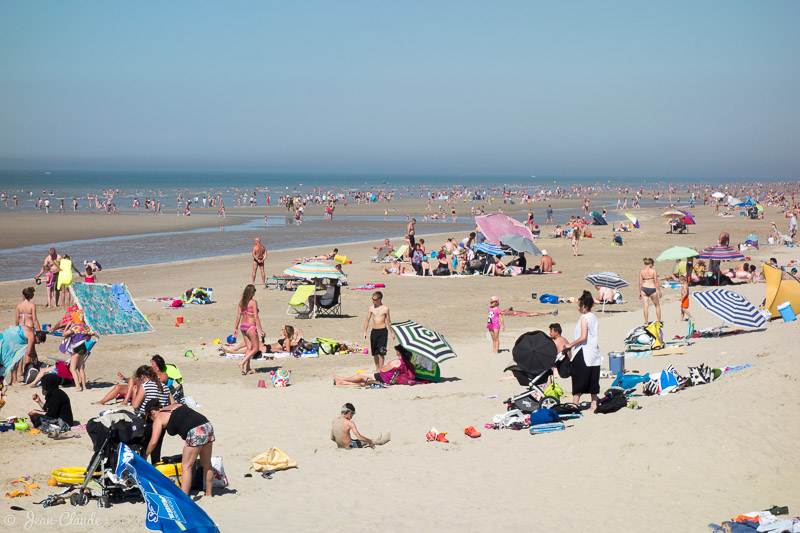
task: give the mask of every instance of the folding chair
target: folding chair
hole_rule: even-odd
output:
[[[393,252],[389,253],[384,260],[385,261],[389,260],[393,258],[398,260],[402,262],[405,253],[408,248],[408,244],[404,244]]]
[[[378,254],[372,258],[373,263],[374,262],[383,262],[384,260],[391,250],[391,248],[389,247],[382,247],[378,252]]]
[[[308,303],[309,298],[313,298],[317,287],[313,284],[298,286],[288,304],[286,314],[290,315],[294,314],[303,318],[309,318],[312,314],[312,310]]]
[[[327,294],[320,297],[319,303],[316,304],[314,308],[314,317],[323,316],[342,316],[341,303],[341,287],[337,285],[333,287],[333,297],[331,301],[326,301]]]

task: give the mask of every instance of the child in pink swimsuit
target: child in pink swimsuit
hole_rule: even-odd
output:
[[[493,350],[495,354],[499,353],[499,339],[500,327],[505,332],[504,322],[499,305],[499,298],[493,295],[490,299],[490,303],[488,309],[487,329],[488,329],[492,340]]]

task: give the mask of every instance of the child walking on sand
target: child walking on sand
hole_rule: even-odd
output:
[[[680,277],[681,291],[681,321],[685,320],[683,315],[686,315],[689,320],[693,320],[692,315],[688,312],[689,302],[689,288],[688,281],[685,275]]]
[[[505,332],[504,322],[499,305],[499,298],[493,295],[490,299],[488,310],[487,330],[488,329],[492,340],[493,350],[495,354],[499,353],[499,337],[500,327]]]
[[[55,294],[56,276],[49,267],[45,272],[46,289],[47,299],[47,305],[45,305],[45,308],[58,307],[55,298]]]

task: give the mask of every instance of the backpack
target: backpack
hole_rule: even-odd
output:
[[[599,400],[595,413],[598,414],[606,414],[615,412],[627,406],[627,398],[624,392],[624,390],[618,387],[612,387],[606,392],[604,397]]]

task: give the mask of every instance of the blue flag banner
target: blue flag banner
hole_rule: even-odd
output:
[[[148,530],[155,531],[193,533],[218,533],[219,529],[205,512],[174,483],[126,445],[120,443],[116,474],[120,479],[133,478],[142,493],[147,507],[146,526]]]

